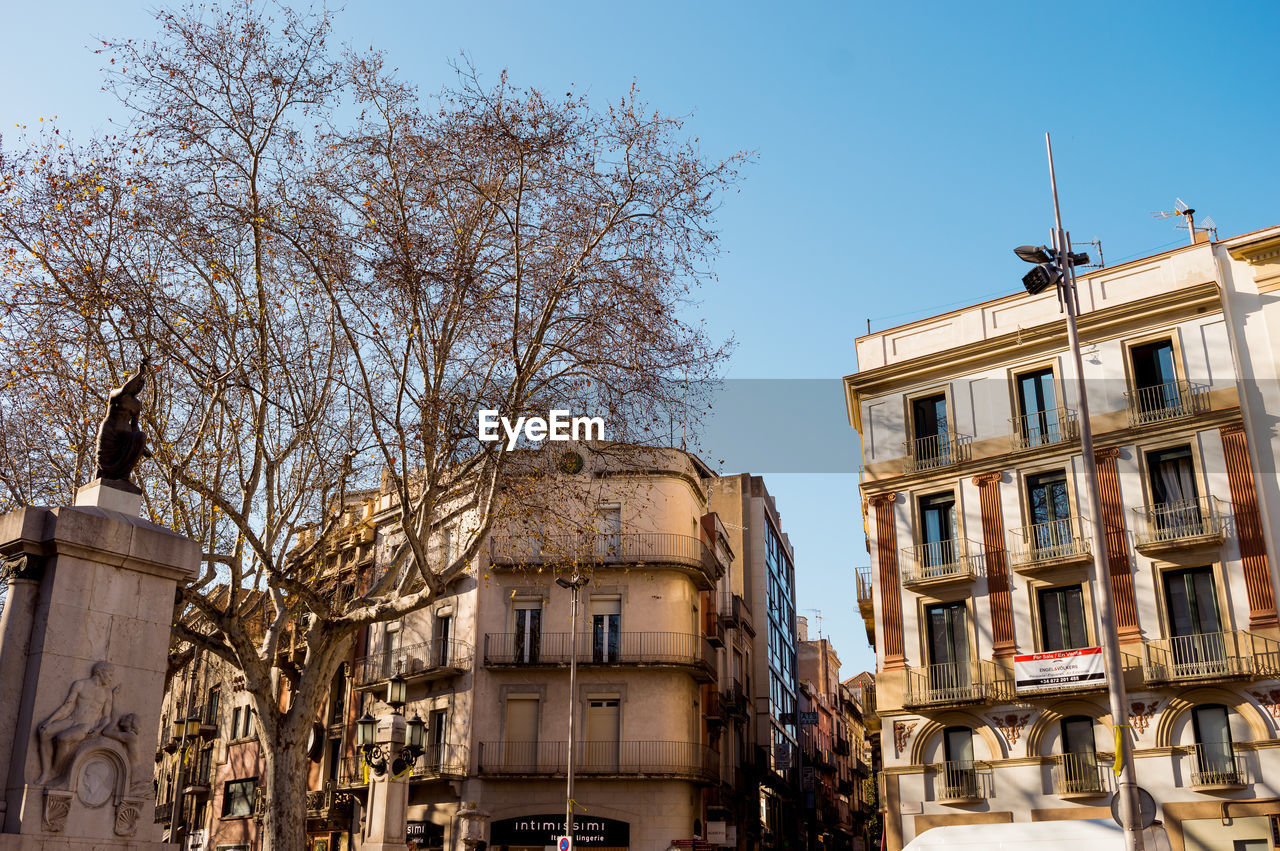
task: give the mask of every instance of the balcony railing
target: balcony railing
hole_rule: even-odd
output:
[[[1192,759],[1191,784],[1192,788],[1217,787],[1237,787],[1245,785],[1245,774],[1243,760],[1236,754],[1234,746],[1231,742],[1196,743],[1192,749]]]
[[[944,467],[968,460],[972,437],[951,433],[942,433],[918,438],[904,442],[906,454],[904,461],[904,473],[911,473]]]
[[[1125,394],[1128,400],[1129,426],[1135,426],[1165,421],[1193,415],[1208,410],[1208,386],[1183,380],[1139,388]]]
[[[698,743],[659,741],[623,741],[619,742],[583,742],[575,745],[575,775],[648,775],[675,776],[716,782],[719,776],[718,753],[705,745]],[[480,743],[478,768],[481,775],[562,775],[566,772],[567,742],[513,742],[491,741]]]
[[[860,567],[855,570],[857,599],[860,607],[868,607],[872,604],[873,596],[873,584],[871,570],[869,567]]]
[[[557,565],[591,564],[598,565],[667,565],[690,569],[703,579],[704,590],[709,590],[722,575],[724,567],[701,538],[674,533],[603,533],[585,532],[576,534],[533,536],[493,536],[489,541],[491,562],[496,566]]]
[[[743,627],[753,632],[751,620],[751,612],[741,595],[726,592],[721,594],[719,598],[719,616],[724,622],[727,627]]]
[[[355,684],[357,688],[370,686],[397,675],[409,680],[424,680],[453,675],[469,668],[473,658],[473,648],[469,642],[453,639],[437,639],[370,655],[358,660],[355,667]]]
[[[1065,797],[1101,795],[1108,792],[1104,766],[1100,765],[1096,752],[1059,754],[1055,756],[1051,771],[1054,794]]]
[[[942,802],[971,801],[983,798],[976,765],[972,760],[954,760],[941,763],[939,767],[939,784],[937,788],[937,799]]]
[[[469,754],[466,746],[447,743],[428,744],[424,752],[414,764],[411,774],[412,779],[429,779],[445,777],[465,777],[468,771]]]
[[[904,706],[909,707],[981,702],[988,702],[1009,697],[1013,694],[1012,682],[989,661],[964,662],[935,664],[917,668],[908,668],[904,698]]]
[[[211,751],[206,750],[201,752],[197,758],[193,760],[188,772],[183,779],[184,788],[183,794],[193,793],[197,794],[208,793],[211,789],[214,765]]]
[[[1135,536],[1135,544],[1139,550],[1183,546],[1200,540],[1221,542],[1225,534],[1225,519],[1220,509],[1219,500],[1211,497],[1201,497],[1196,499],[1162,503],[1147,507],[1134,509],[1140,520],[1139,529]]]
[[[579,665],[650,665],[691,667],[699,677],[712,677],[715,671],[713,650],[704,636],[670,632],[623,632],[613,634],[604,642],[596,642],[592,633],[579,633],[576,642],[576,658]],[[484,664],[488,666],[561,666],[570,663],[570,633],[544,633],[529,640],[523,633],[491,633],[485,635]]]
[[[966,539],[955,539],[923,543],[902,549],[906,561],[902,569],[902,583],[907,586],[941,583],[956,580],[961,581],[974,579],[975,572],[970,553],[971,549],[980,551],[978,545]]]
[[[1033,524],[1012,530],[1022,540],[1015,547],[1011,555],[1011,566],[1027,569],[1070,561],[1086,560],[1091,557],[1089,538],[1083,533],[1084,522],[1078,515],[1065,518]]]
[[[161,803],[157,803],[154,808],[154,823],[160,823],[167,824],[172,820],[173,804],[172,800]]]
[[[1148,683],[1269,675],[1280,672],[1280,641],[1246,631],[1226,631],[1181,636],[1144,642],[1143,659],[1144,676]]]
[[[1014,450],[1041,447],[1078,439],[1079,435],[1076,410],[1060,407],[1011,418]]]

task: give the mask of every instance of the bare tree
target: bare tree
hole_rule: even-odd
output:
[[[333,676],[362,629],[425,607],[472,564],[491,525],[523,510],[522,489],[506,443],[477,440],[477,411],[491,408],[510,418],[561,408],[604,417],[610,441],[638,442],[692,411],[680,388],[712,375],[726,351],[689,320],[690,297],[715,253],[714,209],[743,157],[709,162],[684,136],[680,121],[650,111],[633,90],[601,110],[581,98],[517,88],[504,76],[487,86],[465,65],[454,86],[427,100],[388,72],[375,51],[337,56],[327,49],[330,19],[242,3],[161,13],[155,41],[103,43],[109,84],[129,112],[126,132],[80,147],[49,131],[0,160],[0,247],[7,310],[0,328],[0,498],[12,505],[65,500],[87,477],[99,393],[122,377],[116,368],[146,351],[157,371],[146,417],[155,456],[143,466],[147,510],[153,518],[203,542],[206,570],[181,596],[174,640],[212,652],[242,671],[259,716],[266,768],[265,848],[299,848],[305,843],[305,744]],[[380,473],[394,507],[394,551],[368,568],[351,595],[337,595],[318,570],[350,495],[379,485]],[[300,665],[280,661],[285,640],[302,649]],[[442,530],[461,523],[462,536],[442,550]]]

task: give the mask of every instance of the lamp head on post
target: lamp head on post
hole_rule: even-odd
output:
[[[1063,279],[1063,269],[1057,251],[1044,246],[1023,245],[1014,249],[1015,254],[1024,261],[1035,265],[1021,280],[1027,292],[1034,295],[1059,284]],[[1074,252],[1068,255],[1067,260],[1073,266],[1089,264],[1088,253]]]
[[[589,581],[589,577],[575,572],[570,578],[560,577],[556,578],[556,583],[564,589],[576,591],[585,585]]]
[[[388,680],[387,687],[387,693],[385,702],[395,711],[399,712],[406,703],[407,687],[406,681],[400,675],[395,675]]]

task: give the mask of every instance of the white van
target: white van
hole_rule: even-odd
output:
[[[904,847],[903,851],[920,851],[964,848],[987,851],[1014,851],[1019,848],[1034,851],[1079,851],[1083,846],[1092,851],[1125,851],[1124,832],[1113,820],[1064,820],[987,824],[940,826],[925,831]],[[1144,831],[1144,851],[1171,851],[1170,841],[1162,825],[1153,825]]]

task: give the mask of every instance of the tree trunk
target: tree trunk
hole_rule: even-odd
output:
[[[307,734],[310,728],[309,717],[295,706],[290,712],[279,718],[269,742],[264,742],[264,766],[265,782],[259,793],[263,798],[262,851],[299,851],[306,848],[306,797],[310,764],[306,754]]]

